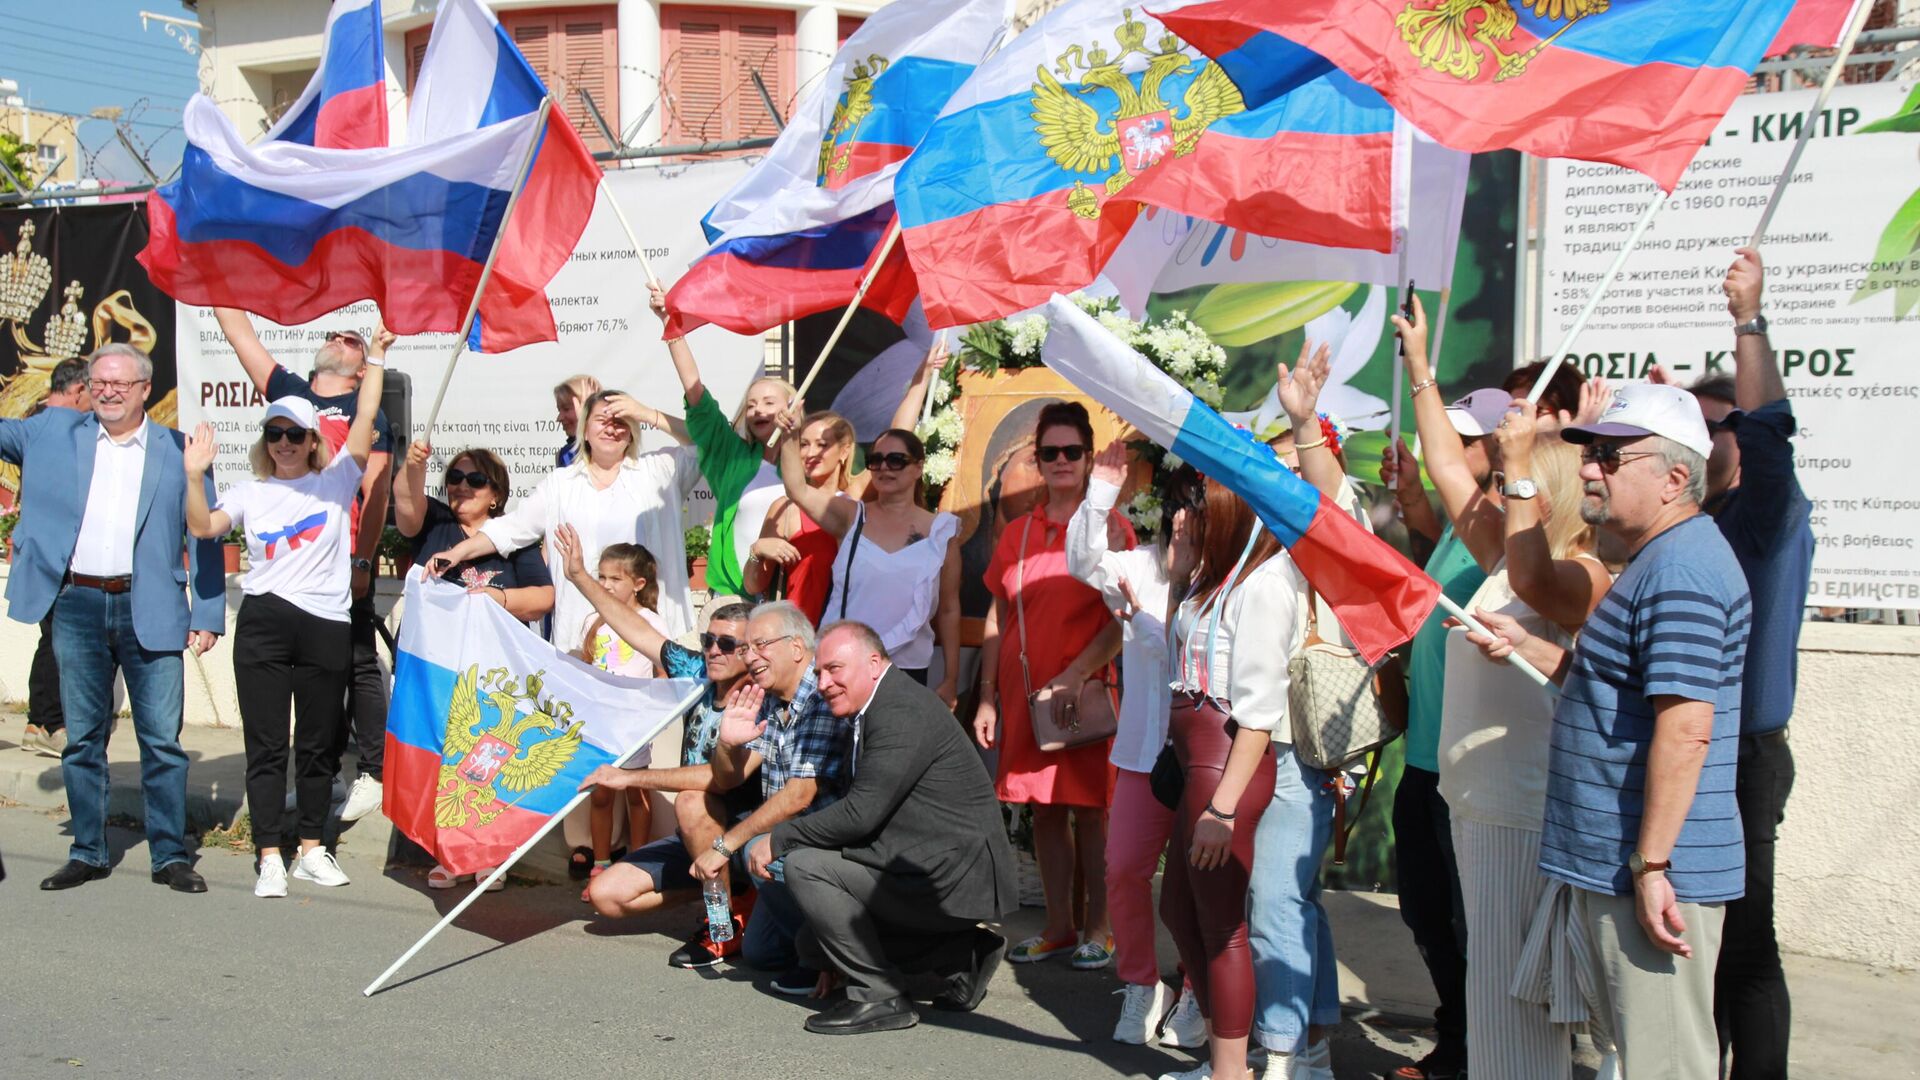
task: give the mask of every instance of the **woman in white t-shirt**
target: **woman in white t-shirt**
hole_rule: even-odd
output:
[[[1487,664],[1461,628],[1453,628],[1445,643],[1445,679],[1439,747],[1439,789],[1449,807],[1467,928],[1468,1073],[1478,1080],[1552,1080],[1572,1075],[1568,1031],[1549,1022],[1548,1010],[1509,993],[1546,881],[1537,869],[1546,801],[1551,734],[1557,691],[1536,684],[1508,663]],[[1537,437],[1532,408],[1515,408],[1496,431],[1506,474],[1504,554],[1467,606],[1485,618],[1489,613],[1515,621],[1529,633],[1571,648],[1574,636],[1611,586],[1611,574],[1595,553],[1596,531],[1580,518],[1583,495],[1578,449],[1552,434]]]
[[[241,585],[245,596],[235,624],[233,656],[247,763],[247,797],[259,858],[255,896],[287,896],[287,866],[281,855],[291,700],[295,717],[293,748],[299,849],[292,876],[326,887],[350,882],[321,841],[346,732],[344,701],[350,675],[351,511],[372,446],[383,382],[383,358],[394,337],[382,328],[367,353],[355,417],[341,450],[329,461],[314,405],[303,397],[282,397],[269,405],[249,457],[255,479],[228,487],[216,508],[207,507],[202,481],[215,456],[216,438],[209,424],[200,424],[185,449],[187,524],[193,536],[208,540],[240,528],[246,539],[250,568]]]

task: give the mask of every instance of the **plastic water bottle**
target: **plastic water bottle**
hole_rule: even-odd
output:
[[[703,891],[709,929],[708,934],[711,941],[718,943],[731,940],[735,934],[728,890],[718,878],[706,880]]]

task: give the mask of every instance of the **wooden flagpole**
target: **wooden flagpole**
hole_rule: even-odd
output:
[[[1840,77],[1874,5],[1868,0],[1857,0],[1851,22],[1816,98],[1806,114],[1796,142],[1791,151],[1786,164],[1775,184],[1748,246],[1756,249],[1760,245],[1796,168],[1816,123]]]
[[[421,442],[430,442],[432,432],[457,363],[463,353],[483,296],[500,252],[501,245],[518,202],[526,187],[535,155],[544,138],[553,100],[550,94],[542,100],[535,126],[536,131],[528,146],[519,170],[518,179],[509,199],[458,336],[420,436]]]
[[[825,360],[837,344],[899,239],[901,228],[897,214],[853,297],[795,393],[795,401],[803,398],[822,368]],[[778,442],[778,428],[772,441]]]

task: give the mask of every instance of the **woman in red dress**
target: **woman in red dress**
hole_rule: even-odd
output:
[[[1046,499],[1032,513],[1007,524],[985,576],[994,600],[985,622],[981,656],[980,704],[974,722],[976,739],[983,748],[999,748],[996,788],[1002,802],[1032,804],[1034,847],[1046,899],[1047,921],[1042,933],[1012,946],[1007,958],[1015,963],[1034,962],[1071,949],[1075,968],[1100,969],[1111,963],[1113,949],[1104,893],[1106,818],[1116,774],[1109,761],[1110,739],[1053,752],[1040,751],[1032,730],[1027,693],[1042,701],[1074,695],[1118,653],[1122,636],[1100,593],[1069,575],[1065,560],[1066,527],[1086,493],[1094,434],[1084,405],[1062,402],[1044,408],[1036,424],[1036,452],[1046,487]],[[1082,938],[1075,935],[1071,899],[1076,859],[1088,892]],[[1117,512],[1109,521],[1111,547],[1117,551],[1135,546],[1134,532]]]
[[[785,495],[772,502],[742,575],[743,587],[750,596],[770,596],[778,573],[785,571],[783,598],[796,603],[816,625],[821,621],[831,582],[831,570],[839,544],[837,537],[823,529]],[[851,424],[836,412],[824,411],[811,414],[801,422],[799,444],[809,486],[856,498],[860,494],[849,472],[856,434]]]

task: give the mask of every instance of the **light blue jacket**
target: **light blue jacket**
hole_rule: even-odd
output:
[[[93,413],[50,407],[32,418],[0,421],[0,459],[21,467],[20,505],[25,509],[12,535],[14,553],[5,593],[11,619],[36,624],[49,613],[72,559],[91,482],[100,427]],[[225,630],[225,583],[218,539],[188,542],[185,519],[184,435],[156,424],[148,433],[136,518],[131,598],[134,630],[140,646],[155,652],[177,652],[185,649],[189,629],[222,634]],[[211,477],[205,480],[209,505],[216,500]]]

